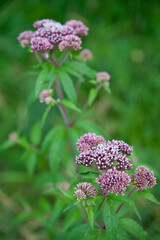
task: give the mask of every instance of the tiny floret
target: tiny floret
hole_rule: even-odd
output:
[[[88,35],[88,31],[89,29],[80,21],[75,20],[72,20],[68,21],[64,24],[71,27],[75,30],[75,34],[79,35],[80,36],[84,36]]]
[[[136,168],[134,179],[134,183],[136,186],[137,190],[143,191],[142,190],[147,188],[151,188],[156,185],[156,177],[155,179],[153,171],[149,170],[147,167],[143,166],[140,166]]]
[[[39,20],[35,22],[34,22],[33,26],[35,26],[33,27],[37,29],[45,26],[44,25],[44,24],[51,23],[59,23],[57,22],[56,22],[50,19],[41,19],[43,20]]]
[[[34,33],[33,31],[27,30],[29,31],[25,31],[20,34],[17,39],[18,39],[20,43],[23,48],[30,45],[30,39],[33,37]]]
[[[128,174],[123,171],[117,171],[114,167],[113,169],[109,169],[107,172],[103,173],[98,177],[100,178],[96,178],[96,182],[100,185],[101,190],[103,194],[104,195],[105,195],[111,192],[111,193],[115,193],[117,194],[119,193],[123,195],[125,190],[126,190],[126,187],[130,185],[129,184],[131,180]]]
[[[82,43],[81,39],[77,36],[73,35],[67,35],[63,37],[61,42],[60,42],[58,46],[61,52],[62,51],[65,49],[69,49],[68,50],[72,49],[76,51],[77,50],[81,49],[81,45]]]
[[[76,192],[75,190],[75,195],[76,195],[78,200],[85,199],[88,197],[96,198],[95,197],[97,196],[98,192],[96,188],[90,183],[86,182],[84,182],[77,184],[77,186],[75,188]]]

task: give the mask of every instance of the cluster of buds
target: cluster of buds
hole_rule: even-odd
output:
[[[68,21],[63,25],[60,23],[50,19],[44,19],[42,20],[36,21],[33,25],[36,30],[35,32],[29,30],[29,31],[22,32],[18,37],[18,39],[22,47],[29,46],[31,47],[32,51],[30,52],[35,53],[39,52],[44,53],[48,50],[52,50],[57,43],[59,45],[58,46],[60,50],[61,51],[65,49],[69,50],[72,49],[76,51],[76,50],[81,49],[81,46],[82,42],[80,37],[82,36],[86,36],[88,34],[88,30],[89,30],[81,21],[73,20]]]
[[[107,86],[109,86],[109,81],[111,77],[109,73],[105,72],[100,72],[96,74],[96,79],[98,83],[102,83]]]
[[[76,163],[87,167],[91,167],[94,170],[99,173],[99,177],[94,181],[99,184],[101,191],[101,195],[104,196],[108,195],[110,193],[114,193],[118,194],[119,193],[123,195],[129,185],[132,183],[134,184],[137,190],[142,190],[146,188],[150,188],[156,185],[156,178],[154,177],[154,173],[144,166],[140,166],[136,168],[135,174],[129,174],[124,171],[132,169],[132,165],[130,157],[132,154],[133,148],[126,143],[122,141],[114,140],[106,142],[104,138],[93,133],[88,133],[83,135],[80,139],[78,139],[77,145],[77,149],[80,153],[76,158]],[[87,198],[87,194],[81,186],[86,186],[86,184],[80,183],[76,189],[75,194],[78,200]]]
[[[52,89],[45,89],[40,93],[39,97],[40,103],[41,103],[45,102],[47,105],[51,103],[52,101],[53,103],[53,97],[52,99],[51,95],[53,91]]]
[[[84,182],[77,184],[77,186],[75,188],[76,192],[75,190],[75,196],[77,196],[77,200],[87,199],[85,198],[89,197],[95,198],[97,196],[98,192],[96,188],[90,183],[86,182]]]
[[[80,53],[81,58],[82,56],[83,62],[87,62],[88,60],[92,59],[93,56],[91,51],[88,49],[83,49]]]

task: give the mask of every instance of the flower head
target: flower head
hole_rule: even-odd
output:
[[[75,30],[75,34],[79,35],[80,36],[84,36],[88,35],[88,31],[89,29],[80,21],[75,20],[72,20],[68,21],[64,24],[71,27]]]
[[[17,142],[18,140],[18,136],[16,132],[11,132],[8,136],[8,138],[10,141]]]
[[[91,51],[89,49],[85,49],[80,52],[80,55],[85,63],[86,62],[90,59],[92,59],[93,56]]]
[[[40,103],[45,102],[47,104],[48,104],[53,100],[51,96],[51,94],[53,90],[51,89],[45,89],[40,93],[39,97]]]
[[[137,190],[143,191],[142,190],[148,187],[149,188],[151,188],[156,185],[156,177],[155,179],[153,171],[149,170],[147,167],[143,166],[140,166],[136,168],[134,179],[134,183],[136,186]]]
[[[49,42],[47,38],[37,37],[33,37],[30,42],[31,43],[31,47],[32,51],[30,52],[35,53],[40,52],[44,52],[53,48],[53,45]]]
[[[63,37],[61,42],[60,42],[58,46],[60,50],[61,51],[67,48],[68,49],[72,49],[76,51],[76,50],[81,49],[81,45],[82,43],[81,39],[77,36],[73,35],[67,35]]]
[[[105,139],[101,136],[97,135],[94,133],[86,133],[88,134],[84,134],[80,139],[78,139],[77,145],[77,149],[79,152],[83,152],[90,149],[91,148],[98,144],[105,143],[106,143]]]
[[[39,20],[35,22],[34,22],[33,26],[35,26],[33,27],[37,29],[45,26],[44,25],[44,24],[51,23],[59,23],[55,21],[50,19],[41,19],[43,20]]]
[[[100,185],[101,191],[102,191],[104,195],[109,193],[111,193],[109,192],[118,194],[119,193],[123,195],[123,193],[126,189],[127,185],[128,187],[131,180],[128,174],[123,171],[117,171],[114,167],[113,169],[109,169],[107,172],[103,173],[98,177],[100,178],[96,178],[96,182]]]
[[[90,183],[86,182],[84,182],[77,184],[77,186],[75,188],[76,192],[75,190],[75,195],[76,195],[78,200],[81,199],[87,199],[85,198],[90,197],[95,198],[97,196],[98,192],[96,188]]]
[[[96,78],[97,82],[101,82],[106,84],[105,85],[109,86],[109,81],[111,77],[107,72],[100,72],[96,74]]]
[[[17,39],[18,39],[20,43],[23,48],[29,45],[30,43],[30,39],[33,37],[34,33],[33,31],[27,30],[29,31],[25,31],[20,34]]]

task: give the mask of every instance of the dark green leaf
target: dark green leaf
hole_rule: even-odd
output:
[[[71,78],[70,77],[66,72],[60,72],[59,77],[60,75],[60,80],[62,84],[63,88],[64,91],[70,100],[76,104],[77,102],[76,92],[74,86],[74,85]]]
[[[119,224],[127,231],[138,238],[139,239],[143,240],[147,239],[147,234],[139,224],[133,220],[128,218],[124,218],[119,220]]]
[[[36,123],[31,130],[30,137],[31,142],[35,145],[39,144],[41,140],[42,136],[40,124],[38,123]]]
[[[31,152],[26,159],[25,158],[28,173],[30,177],[32,177],[34,173],[37,161],[37,157],[36,153],[32,152]]]
[[[81,112],[81,110],[73,103],[66,99],[62,99],[61,101],[60,99],[60,103],[61,103],[68,107],[69,108],[74,110],[78,112]]]
[[[56,73],[55,68],[52,67],[49,72],[48,77],[49,82],[48,83],[48,89],[50,89],[55,81],[56,79],[57,71]]]
[[[66,65],[68,65],[74,69],[78,72],[83,74],[91,78],[94,78],[96,73],[96,71],[95,71],[86,65],[85,63],[77,61],[73,61],[71,62],[70,62]]]
[[[41,128],[42,128],[45,122],[50,110],[52,106],[50,105],[48,105],[45,110],[44,115],[43,113],[41,124]]]
[[[85,233],[89,232],[88,231],[88,225],[86,224],[82,224],[78,226],[73,228],[73,229],[69,235],[68,238],[68,240],[76,240],[74,239],[78,240],[82,240],[85,236]]]
[[[153,203],[160,204],[160,202],[156,199],[152,193],[147,190],[142,190],[144,191],[139,191],[138,194],[149,200],[153,202]]]
[[[17,142],[13,141],[7,140],[1,144],[0,147],[0,151],[6,150],[11,147],[17,144],[15,143]]]
[[[93,210],[91,206],[88,206],[87,211],[88,209],[88,216],[89,222],[91,226],[92,230],[93,229],[94,215],[94,214]]]
[[[117,238],[117,216],[114,210],[114,207],[112,203],[107,199],[105,204],[104,211],[104,218],[106,229],[107,229],[106,232],[107,239],[112,240],[116,240]]]
[[[37,79],[35,88],[35,92],[36,96],[38,96],[43,87],[43,84],[46,80],[47,82],[48,76],[48,68],[47,67],[43,69],[40,73]]]
[[[92,88],[89,93],[89,96],[88,101],[90,107],[97,96],[98,93],[96,89]]]

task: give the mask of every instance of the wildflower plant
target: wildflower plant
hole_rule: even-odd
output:
[[[130,239],[128,233],[142,239],[147,239],[147,234],[138,223],[129,218],[124,217],[125,212],[131,209],[140,217],[137,207],[131,197],[142,195],[155,203],[159,203],[152,194],[147,189],[156,186],[156,179],[153,172],[144,166],[134,166],[132,159],[133,147],[121,140],[107,140],[103,137],[105,134],[101,128],[87,118],[88,111],[98,95],[100,90],[104,90],[110,94],[110,81],[111,77],[108,72],[98,72],[87,65],[93,56],[92,52],[88,49],[83,49],[83,40],[88,35],[89,29],[80,21],[74,20],[70,20],[63,24],[50,19],[43,19],[33,23],[34,30],[28,30],[22,33],[18,36],[18,40],[23,48],[27,48],[30,53],[34,55],[38,62],[33,68],[38,72],[38,76],[35,82],[35,87],[29,97],[27,108],[35,101],[37,101],[45,106],[45,110],[42,114],[40,123],[36,123],[31,130],[30,136],[30,140],[22,134],[16,132],[9,134],[9,139],[1,146],[1,150],[10,147],[14,145],[18,145],[24,149],[23,159],[25,162],[29,178],[32,180],[34,186],[38,186],[38,196],[44,200],[40,202],[42,210],[37,209],[28,213],[27,218],[39,218],[43,223],[42,227],[45,231],[49,239],[59,239],[59,233],[57,229],[64,227],[64,232],[60,239],[82,239],[84,236],[87,239],[98,239],[119,240]],[[56,108],[58,108],[63,120],[64,124],[59,124],[55,126],[51,126],[47,134],[44,130],[44,126],[51,111]],[[85,99],[80,100],[80,89],[86,84],[89,88],[88,94]],[[18,218],[24,219],[19,213]]]

